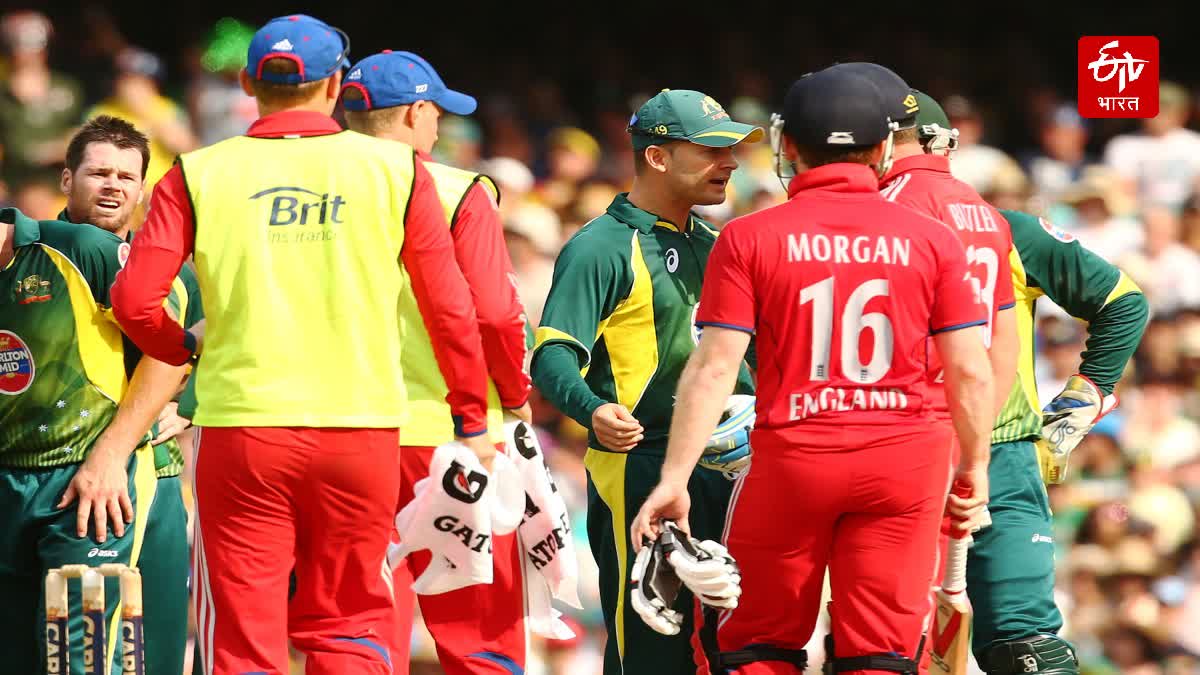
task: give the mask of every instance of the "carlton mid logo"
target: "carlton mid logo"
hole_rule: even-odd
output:
[[[11,395],[21,394],[29,388],[34,378],[35,368],[32,353],[24,341],[14,333],[6,330],[0,330],[0,394]]]
[[[1159,42],[1155,36],[1085,36],[1080,38],[1078,45],[1078,105],[1081,116],[1089,118],[1150,118],[1158,115],[1159,101]]]
[[[267,189],[252,195],[249,199],[254,200],[270,198],[271,209],[268,224],[272,226],[303,225],[323,225],[333,223],[342,224],[341,211],[347,202],[339,195],[321,194],[303,188],[290,186],[282,186]]]

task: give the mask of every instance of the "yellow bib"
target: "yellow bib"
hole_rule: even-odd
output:
[[[406,282],[398,259],[404,238],[404,217],[414,178],[414,156],[411,147],[346,131],[330,135],[284,139],[237,137],[180,157],[195,216],[195,262],[206,314],[203,367],[197,369],[198,425],[393,428],[407,419],[396,306]]]
[[[448,389],[435,358],[430,338],[409,284],[400,299],[400,319],[404,345],[402,364],[411,417],[401,433],[401,444],[409,446],[437,446],[453,440],[454,434],[449,405],[445,401]],[[448,221],[450,225],[469,189],[479,181],[496,196],[497,190],[488,177],[432,162],[423,162],[432,175]],[[503,442],[503,416],[497,391],[493,383],[489,379],[487,416],[489,436],[493,442]]]

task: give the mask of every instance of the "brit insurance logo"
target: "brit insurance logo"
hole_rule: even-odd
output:
[[[35,373],[35,367],[32,353],[26,343],[14,333],[6,330],[0,330],[0,394],[9,395],[16,395],[25,392],[31,386]]]
[[[1151,118],[1157,116],[1159,109],[1159,42],[1155,36],[1082,36],[1078,43],[1078,105],[1080,115],[1086,118]]]
[[[335,238],[335,232],[331,229],[332,225],[343,223],[347,202],[342,196],[328,193],[318,193],[298,186],[280,186],[259,191],[248,198],[253,201],[261,200],[264,205],[270,205],[266,223],[270,230],[268,235],[271,243],[287,243],[317,241],[329,241]]]

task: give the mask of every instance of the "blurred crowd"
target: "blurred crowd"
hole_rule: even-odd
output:
[[[1021,103],[1036,143],[1031,147],[991,146],[990,111],[962,93],[938,96],[961,138],[951,169],[995,205],[1038,213],[1126,271],[1145,291],[1152,308],[1151,325],[1118,390],[1121,406],[1098,425],[1072,457],[1069,481],[1049,489],[1057,526],[1060,606],[1066,619],[1063,635],[1077,645],[1083,673],[1157,675],[1200,672],[1200,324],[1200,139],[1196,92],[1167,81],[1161,85],[1159,116],[1128,127],[1099,126],[1077,114],[1072,100],[1048,89]],[[88,60],[64,64],[54,59],[55,27],[39,13],[24,11],[0,16],[0,206],[15,206],[35,218],[53,218],[65,205],[58,186],[67,139],[82,120],[107,113],[129,119],[152,139],[151,186],[170,166],[176,155],[242,133],[257,115],[254,103],[236,83],[253,27],[233,18],[220,19],[196,44],[181,45],[183,69],[169,78],[163,57],[141,48],[105,13],[89,18]],[[505,236],[529,319],[537,325],[551,280],[556,253],[567,239],[631,184],[633,165],[627,126],[629,114],[655,91],[629,91],[624,105],[609,105],[583,116],[568,108],[562,91],[542,80],[531,82],[518,107],[513,96],[483,96],[475,117],[443,117],[435,159],[486,173],[499,184]],[[603,636],[595,573],[585,538],[584,430],[535,396],[535,420],[558,483],[572,510],[586,610],[567,615],[579,636],[571,641],[537,642],[529,673],[597,673]],[[1047,301],[1039,306],[1038,379],[1044,401],[1057,393],[1086,348],[1086,328]],[[726,202],[701,212],[717,224],[785,199],[766,143],[742,146]],[[750,86],[725,104],[734,119],[766,126],[772,103],[765,86]],[[429,636],[414,634],[414,672],[439,672]]]

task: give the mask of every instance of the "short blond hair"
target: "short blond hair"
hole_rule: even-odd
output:
[[[345,110],[345,118],[347,123],[352,130],[369,135],[375,136],[389,131],[394,125],[406,106],[394,106],[385,108],[361,111]],[[357,87],[351,87],[343,90],[342,95],[343,100],[360,102],[365,100],[365,95]]]
[[[259,79],[252,74],[250,80],[254,97],[264,104],[274,107],[288,107],[303,103],[313,98],[320,89],[325,86],[327,78],[320,80],[293,84],[269,82]],[[261,65],[261,72],[276,75],[293,75],[299,73],[299,66],[294,61],[282,58],[270,58]]]

